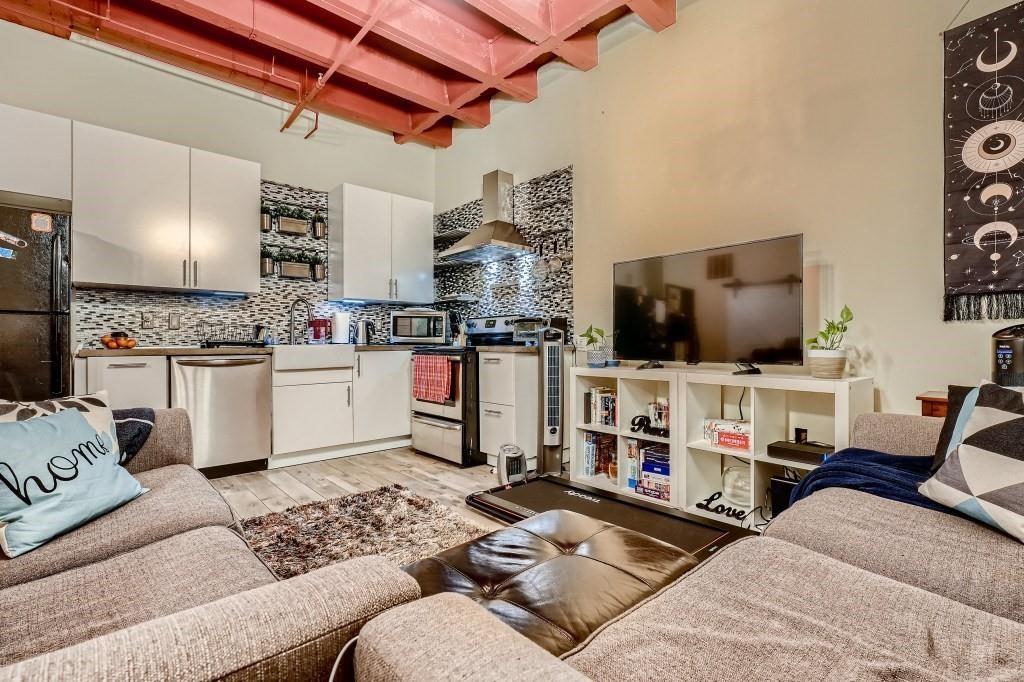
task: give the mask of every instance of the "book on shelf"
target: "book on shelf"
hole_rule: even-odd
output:
[[[584,423],[614,427],[618,426],[618,408],[617,393],[614,389],[597,387],[584,394]]]
[[[583,435],[583,475],[590,477],[602,474],[610,477],[611,473],[612,463],[617,456],[616,437],[612,435],[588,432]]]
[[[671,460],[668,447],[662,443],[644,447],[639,450],[640,469],[639,478],[634,490],[638,494],[668,502],[671,498]]]

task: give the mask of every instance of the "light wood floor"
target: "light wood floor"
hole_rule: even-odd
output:
[[[488,530],[498,529],[502,524],[469,508],[463,500],[468,493],[497,486],[496,478],[489,466],[483,465],[464,469],[439,459],[419,454],[407,447],[392,450],[216,479],[212,481],[238,515],[244,518],[280,511],[292,506],[373,489],[398,482],[414,493],[442,503],[477,525]]]

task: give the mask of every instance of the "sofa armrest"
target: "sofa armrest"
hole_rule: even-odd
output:
[[[193,442],[191,426],[188,414],[183,408],[156,409],[154,427],[147,441],[133,459],[127,464],[126,469],[133,474],[175,464],[193,465]]]
[[[453,593],[442,593],[411,603],[378,616],[364,627],[356,644],[355,659],[356,681],[361,682],[392,682],[438,680],[472,680],[476,682],[534,682],[539,680],[582,681],[588,678],[512,629],[467,597]]]
[[[336,564],[307,574],[227,597],[212,603],[144,623],[0,669],[0,680],[117,680],[126,682],[148,680],[327,680],[339,652],[370,618],[389,608],[420,597],[417,581],[381,557],[363,557]]]
[[[923,456],[933,455],[937,446],[944,419],[938,418],[899,414],[870,413],[859,416],[855,421],[851,443],[852,447],[874,450],[894,455]]]

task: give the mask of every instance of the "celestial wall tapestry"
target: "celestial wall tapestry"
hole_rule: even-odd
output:
[[[945,227],[945,320],[1024,319],[1024,2],[1012,6],[945,34],[945,152],[946,156]]]

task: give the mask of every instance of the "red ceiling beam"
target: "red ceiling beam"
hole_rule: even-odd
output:
[[[362,44],[351,45],[352,39],[321,23],[315,21],[292,8],[282,6],[266,0],[151,0],[160,4],[237,35],[246,37],[317,65],[330,68],[339,54],[346,50],[344,61],[336,67],[340,73],[429,109],[441,111],[479,128],[489,123],[489,115],[482,118],[477,111],[464,111],[449,106],[449,83],[432,73],[379,50]]]
[[[676,0],[630,0],[626,5],[636,14],[654,31],[659,32],[673,25],[676,21]]]
[[[463,0],[468,4],[536,44],[543,41],[551,35],[551,26],[547,3],[543,0]]]
[[[523,76],[536,85],[536,71],[528,67],[542,54],[563,50],[571,57],[587,63],[586,50],[596,51],[596,33],[591,43],[585,42],[591,38],[581,37],[582,42],[571,46],[571,42],[586,27],[613,11],[622,7],[624,0],[604,0],[597,2],[590,0],[548,0],[551,22],[553,29],[549,38],[523,52],[516,40],[505,33],[492,42],[492,51],[495,56],[495,64],[500,65],[495,75],[508,82]],[[415,135],[428,131],[435,125],[445,126],[441,116],[427,116],[414,126],[413,135],[396,135],[396,141],[402,143],[415,139]],[[486,87],[479,87],[466,93],[462,96],[474,100],[486,91]],[[645,0],[660,5],[665,1],[670,2],[672,22],[675,18],[675,0]],[[461,97],[453,101],[453,105],[462,105]],[[596,54],[591,57],[596,65]]]
[[[105,2],[102,15],[92,11],[94,3],[84,0],[78,0],[65,28],[164,62],[264,93],[287,102],[295,102],[299,99],[298,88],[305,77],[304,73],[293,67],[276,61],[269,56],[254,53],[248,48],[233,48],[218,40],[144,13],[136,4],[120,0],[112,0],[107,16]],[[324,88],[311,108],[322,113],[352,120],[397,134],[416,135],[411,116],[408,112],[365,93],[350,89],[333,82]],[[435,146],[451,145],[451,130],[442,126],[417,137]],[[0,8],[9,10],[15,8],[25,13],[27,3],[16,0],[0,0]],[[39,21],[54,21],[41,12],[34,18]]]

